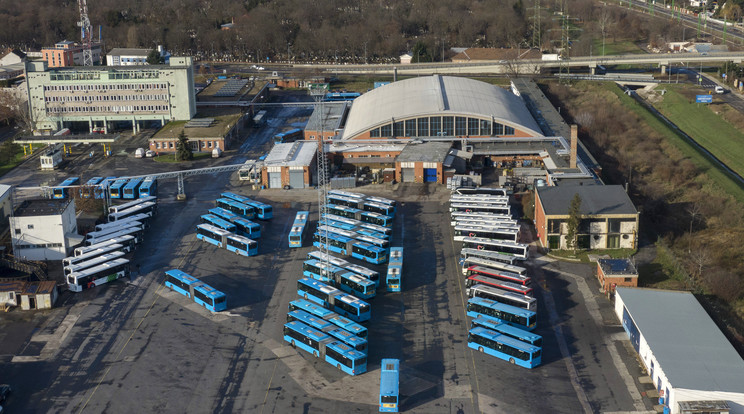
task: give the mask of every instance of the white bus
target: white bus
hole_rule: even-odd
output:
[[[485,298],[509,305],[532,311],[537,311],[537,303],[536,299],[530,296],[517,293],[481,284],[477,284],[466,289],[466,292],[470,298],[477,297]]]
[[[490,268],[501,270],[521,275],[526,275],[526,268],[506,263],[500,261],[492,260],[476,256],[471,256],[461,260],[460,262],[462,269],[462,274],[466,275],[469,267],[476,266],[484,266]]]
[[[62,262],[63,267],[68,267],[84,261],[90,260],[96,257],[110,253],[118,251],[123,251],[124,245],[117,243],[112,243],[101,247],[87,252],[84,254],[77,256],[71,256],[63,259]]]
[[[91,246],[103,242],[107,240],[114,239],[123,236],[134,236],[134,244],[139,244],[143,239],[143,235],[144,231],[140,228],[136,227],[131,227],[125,228],[117,232],[102,236],[101,238],[95,238],[86,240],[85,243],[86,246]]]
[[[465,237],[493,239],[500,240],[507,240],[515,242],[518,240],[519,234],[519,229],[487,226],[470,226],[456,225],[454,231],[454,241],[463,241]]]
[[[124,229],[135,227],[144,230],[144,226],[141,222],[135,221],[129,221],[119,224],[121,225],[108,227],[101,230],[93,231],[86,234],[85,240],[96,239],[103,239],[103,237],[110,234],[119,232]]]
[[[327,262],[332,265],[338,267],[343,268],[351,264],[347,261],[327,253],[324,253],[318,250],[309,252],[307,258],[310,259],[314,259],[324,263]]]
[[[508,195],[508,191],[503,188],[496,188],[480,187],[476,188],[472,187],[459,187],[454,190],[453,193],[463,195],[487,194],[488,195],[499,195],[504,196]]]
[[[122,277],[129,277],[129,260],[120,258],[100,265],[67,275],[68,287],[70,291],[77,292],[110,282]]]
[[[480,203],[471,202],[467,203],[450,203],[450,212],[462,211],[463,212],[487,212],[504,215],[511,215],[510,205],[500,205],[496,204]]]
[[[113,222],[128,217],[138,214],[145,214],[149,217],[152,217],[156,211],[157,207],[157,203],[149,201],[129,208],[125,210],[120,210],[119,212],[108,214],[108,222]]]
[[[121,251],[114,251],[109,253],[105,254],[83,261],[79,261],[76,263],[69,266],[64,267],[64,272],[65,276],[75,272],[78,272],[84,269],[90,268],[122,257],[126,254]]]
[[[509,200],[509,197],[503,196],[477,195],[454,195],[450,197],[450,202],[481,202],[503,204],[508,204]]]
[[[126,203],[114,206],[110,206],[108,209],[109,214],[117,213],[143,203],[148,202],[155,202],[156,198],[155,196],[146,196],[141,198],[130,201]]]
[[[114,244],[120,244],[123,246],[122,251],[127,252],[133,251],[136,243],[135,237],[130,235],[127,235],[119,237],[113,238],[99,243],[88,246],[77,247],[74,251],[74,256],[77,257],[88,253],[97,249],[102,248]]]
[[[521,260],[526,260],[529,255],[529,245],[506,240],[499,240],[474,237],[465,237],[463,240],[463,248],[468,248],[480,250],[486,250],[495,251],[504,254],[513,256]]]
[[[498,214],[487,212],[476,212],[453,211],[451,214],[451,225],[454,226],[458,220],[463,220],[514,220],[510,214]]]
[[[503,254],[498,252],[486,250],[480,250],[472,248],[463,248],[461,251],[461,258],[460,260],[461,264],[466,260],[470,258],[481,258],[493,261],[501,262],[512,265],[517,259],[516,257],[509,255]]]
[[[108,223],[104,223],[96,225],[96,231],[99,231],[110,228],[114,228],[123,226],[131,222],[138,222],[146,228],[149,227],[148,224],[150,216],[143,214],[137,214],[112,222]]]
[[[455,226],[485,226],[507,228],[519,230],[522,228],[515,220],[493,220],[485,219],[483,220],[456,220]]]

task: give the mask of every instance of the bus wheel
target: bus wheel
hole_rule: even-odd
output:
[[[291,346],[294,348],[296,348],[296,345],[294,340],[291,341]]]
[[[482,347],[480,347],[478,348],[479,352],[483,353],[484,352],[484,348]]]
[[[509,361],[511,364],[515,364],[515,362],[514,358],[510,358]]]

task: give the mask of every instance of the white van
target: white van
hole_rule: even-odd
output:
[[[716,94],[723,94],[725,93],[725,89],[723,87],[719,86],[715,86],[715,88],[714,89]]]

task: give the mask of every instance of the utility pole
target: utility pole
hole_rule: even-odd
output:
[[[537,48],[535,49],[541,50],[541,17],[540,0],[535,0],[533,8],[534,13],[532,19],[532,23],[531,27],[532,33],[532,48]]]
[[[317,226],[326,225],[327,203],[327,188],[329,183],[327,154],[325,150],[324,135],[324,117],[325,119],[323,100],[325,96],[326,90],[325,86],[313,88],[310,91],[312,96],[319,105],[319,113],[320,133],[318,138],[317,161],[317,186],[318,208],[319,217]],[[321,254],[321,263],[327,269],[329,265],[329,244],[328,233],[325,231],[319,231],[320,240],[319,247]]]

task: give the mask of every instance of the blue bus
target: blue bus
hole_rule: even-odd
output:
[[[242,235],[251,239],[255,239],[260,238],[261,234],[261,228],[259,224],[245,218],[241,216],[235,218],[231,221],[236,227],[238,234]]]
[[[345,270],[330,264],[326,264],[316,259],[310,259],[303,262],[303,276],[324,282],[336,283],[336,281]]]
[[[122,199],[137,199],[139,195],[139,187],[141,186],[143,179],[141,178],[132,178],[123,188],[123,192]]]
[[[287,322],[298,321],[323,332],[327,332],[338,328],[330,322],[320,317],[314,315],[304,310],[300,309],[296,309],[294,310],[290,310],[287,315]]]
[[[361,214],[360,221],[381,226],[388,227],[392,226],[393,217],[369,211],[362,211]]]
[[[373,202],[368,200],[363,203],[362,210],[389,216],[394,217],[395,211],[395,207],[379,203]]]
[[[222,198],[226,198],[248,205],[252,207],[256,210],[256,214],[259,219],[267,220],[273,218],[273,209],[270,205],[256,201],[248,197],[229,192],[225,192],[220,195]]]
[[[274,142],[275,144],[294,141],[298,139],[301,139],[303,135],[303,130],[295,128],[275,135],[274,138]]]
[[[342,273],[336,278],[335,283],[340,289],[357,297],[363,299],[368,299],[373,298],[376,294],[376,286],[374,282],[352,272],[349,271]]]
[[[344,294],[340,290],[318,281],[307,278],[301,278],[298,282],[298,294],[299,296],[317,303],[357,322],[362,322],[370,319],[371,315],[371,308],[369,304],[351,295]]]
[[[71,192],[69,188],[66,187],[78,185],[81,180],[77,177],[69,177],[59,184],[60,187],[55,187],[52,191],[52,195],[53,199],[64,199],[70,196]]]
[[[334,341],[327,345],[326,344],[325,357],[325,361],[350,375],[356,375],[364,373],[367,371],[367,355],[354,349],[348,345],[340,341]]]
[[[118,199],[122,198],[123,192],[123,187],[128,183],[129,179],[127,178],[119,178],[112,183],[109,187],[109,194],[110,198],[114,199]]]
[[[402,267],[403,265],[403,248],[401,247],[392,247],[390,248],[389,259],[389,265],[398,265]]]
[[[220,198],[216,200],[216,206],[225,209],[234,213],[242,216],[248,219],[254,219],[256,216],[256,212],[254,208],[240,202],[226,198]]]
[[[337,313],[304,299],[300,299],[292,300],[289,304],[289,311],[297,310],[299,309],[326,320],[339,327],[348,331],[361,338],[366,338],[368,333],[367,328],[347,318],[337,314]]]
[[[165,272],[165,286],[191,299],[196,303],[212,312],[218,312],[227,309],[226,295],[201,281],[177,269],[172,269]]]
[[[214,207],[216,208],[208,209],[208,213],[216,216],[224,220],[232,222],[235,218],[240,217],[239,215],[221,207]]]
[[[340,328],[336,328],[326,331],[329,335],[337,339],[350,346],[357,351],[367,354],[368,348],[368,341],[353,334],[344,329]]]
[[[376,287],[379,286],[380,280],[380,276],[378,272],[359,265],[349,263],[344,266],[340,266],[347,270],[365,278],[373,282]]]
[[[399,359],[382,359],[381,364],[381,368],[379,406],[379,412],[399,412]]]
[[[347,231],[353,231],[358,227],[351,224],[343,222],[332,220],[325,220],[323,223],[331,227]]]
[[[359,241],[363,242],[379,247],[388,251],[389,247],[389,242],[385,239],[381,239],[361,234],[357,234],[355,238]]]
[[[94,188],[94,197],[97,199],[105,199],[109,191],[109,187],[116,181],[117,177],[113,176],[109,176],[104,179],[99,185]]]
[[[341,205],[327,204],[326,207],[328,214],[336,215],[344,218],[360,220],[360,218],[362,211],[356,208]]]
[[[367,359],[366,355],[355,350],[340,341],[335,341],[327,334],[312,328],[304,323],[297,321],[285,323],[283,331],[283,339],[294,347],[298,347],[316,357],[320,357],[325,361],[351,375],[356,375],[366,372]]]
[[[366,201],[377,203],[389,206],[395,208],[396,204],[395,200],[380,197],[370,196],[366,196]]]
[[[227,237],[225,246],[227,250],[243,256],[254,256],[258,254],[258,250],[257,249],[258,243],[253,240],[243,236],[233,234]]]
[[[336,222],[341,222],[350,225],[356,226],[359,228],[363,228],[371,230],[377,233],[381,233],[389,237],[388,238],[392,236],[392,229],[389,227],[381,226],[369,223],[365,223],[361,221],[356,219],[343,217],[333,214],[324,214],[323,218]]]
[[[389,235],[375,231],[374,230],[362,227],[358,227],[353,230],[354,231],[359,235],[361,235],[387,241],[389,241],[390,237]]]
[[[468,300],[467,307],[467,316],[474,318],[482,315],[494,318],[504,323],[523,329],[530,331],[534,330],[536,326],[536,312],[501,303],[491,300],[479,297],[475,297]]]
[[[541,348],[520,341],[502,334],[487,329],[482,327],[477,327],[470,330],[468,334],[468,347],[520,366],[526,368],[533,368],[541,363]]]
[[[343,206],[357,209],[361,209],[364,203],[364,199],[342,195],[334,194],[329,194],[327,198],[328,199],[328,203],[339,206]]]
[[[472,320],[471,325],[471,329],[479,326],[492,331],[502,334],[529,344],[534,346],[541,347],[542,345],[542,337],[535,333],[506,324],[497,319],[482,315]]]
[[[402,290],[401,279],[401,267],[397,265],[389,265],[386,277],[386,285],[387,291],[392,292],[399,292]]]
[[[351,101],[361,96],[361,94],[356,92],[329,92],[324,96],[323,101],[328,102]]]
[[[147,176],[143,181],[139,188],[139,197],[150,196],[157,196],[157,179],[153,177]]]
[[[358,259],[375,264],[381,264],[387,262],[387,251],[383,248],[363,242],[357,242],[352,244],[352,257]]]
[[[88,198],[95,197],[95,188],[105,179],[102,177],[93,177],[87,181],[84,185],[84,187],[80,188],[79,194],[81,198]]]
[[[221,248],[225,247],[227,242],[227,237],[233,235],[231,232],[222,229],[208,224],[201,224],[197,226],[197,239],[207,242]]]
[[[328,249],[333,252],[339,253],[349,257],[355,240],[333,233],[329,233],[322,235],[318,232],[313,233],[313,246],[322,248],[325,243],[327,237]]]
[[[288,243],[290,248],[302,247],[304,236],[305,233],[309,215],[309,211],[298,211],[295,218],[288,237]]]
[[[210,214],[206,214],[201,216],[200,217],[200,222],[204,224],[209,224],[211,225],[233,233],[236,231],[236,227],[234,224],[220,218],[214,215]]]

